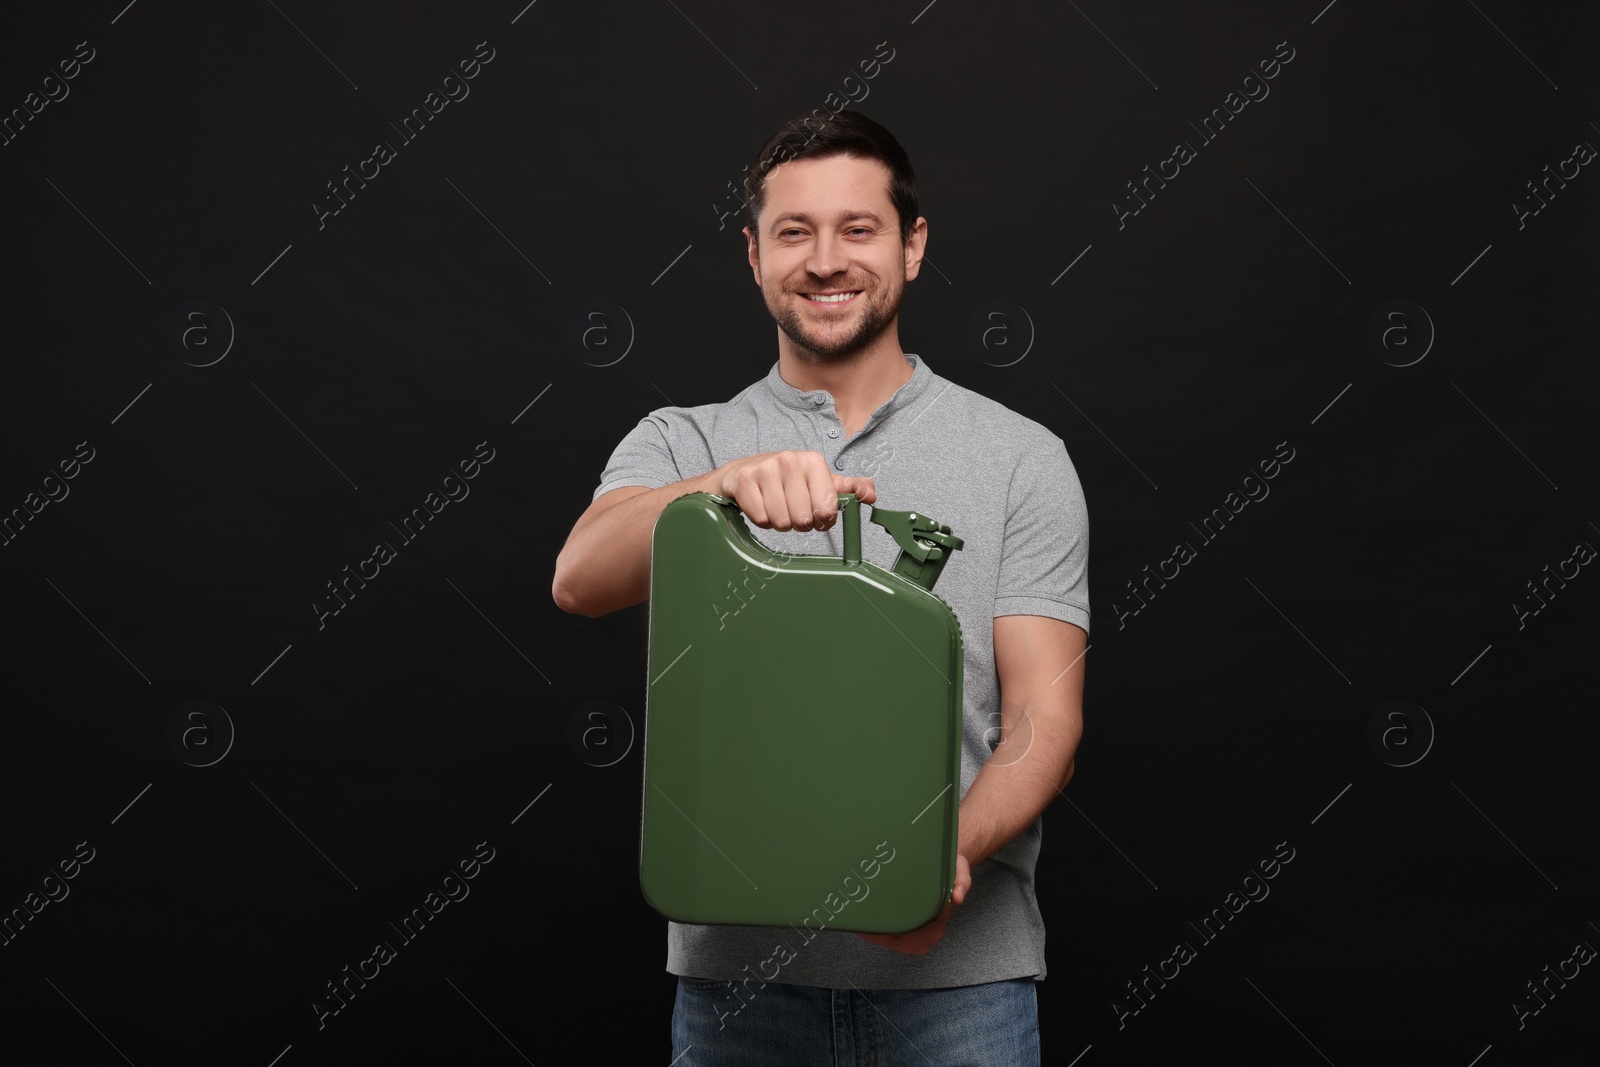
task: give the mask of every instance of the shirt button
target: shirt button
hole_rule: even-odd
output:
[[[813,402],[817,405],[821,406],[825,402],[823,397],[818,396],[813,398]]]
[[[831,438],[836,438],[839,433],[838,429],[830,429],[828,432],[828,436]]]
[[[843,468],[843,462],[842,457],[835,460],[835,465],[837,469],[842,470]]]

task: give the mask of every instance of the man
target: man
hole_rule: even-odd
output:
[[[697,490],[732,497],[761,541],[776,551],[838,556],[837,493],[933,516],[966,541],[943,570],[936,589],[961,621],[964,644],[964,712],[957,873],[952,895],[936,919],[904,935],[813,932],[809,941],[783,928],[669,923],[667,971],[680,977],[671,1033],[676,1064],[1037,1064],[1039,1043],[1034,981],[1045,977],[1044,929],[1032,884],[1044,810],[1070,778],[1079,737],[1088,621],[1088,528],[1082,490],[1062,441],[1047,428],[934,373],[924,360],[899,348],[898,313],[906,283],[917,278],[927,239],[909,159],[890,133],[862,115],[842,110],[824,121],[791,119],[767,141],[746,181],[747,259],[778,329],[778,359],[766,376],[725,403],[652,410],[616,447],[588,508],[558,557],[552,596],[567,611],[596,617],[648,599],[653,523],[670,500]],[[899,549],[881,526],[862,522],[862,557],[890,568]],[[827,663],[794,663],[784,686],[806,678],[830,682]]]

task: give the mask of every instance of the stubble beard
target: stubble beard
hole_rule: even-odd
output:
[[[882,299],[878,299],[870,289],[863,289],[855,299],[864,303],[855,327],[849,333],[830,341],[808,334],[802,310],[795,303],[786,303],[776,308],[768,301],[769,311],[783,333],[803,356],[816,363],[832,364],[849,362],[880,337],[897,315],[903,295],[903,285],[883,292]],[[806,297],[786,289],[783,296],[805,302]]]

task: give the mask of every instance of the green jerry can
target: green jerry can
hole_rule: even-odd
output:
[[[869,520],[885,528],[902,550],[891,571],[861,558],[860,502],[854,493],[839,494],[844,556],[776,553],[755,539],[734,499],[703,491],[678,497],[663,509],[653,530],[640,867],[641,890],[649,905],[669,919],[685,923],[791,926],[882,933],[905,933],[936,917],[955,884],[963,702],[963,648],[958,616],[931,588],[961,538],[921,513],[874,508]]]

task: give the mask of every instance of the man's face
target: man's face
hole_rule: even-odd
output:
[[[876,160],[837,155],[783,163],[767,173],[759,234],[746,227],[750,263],[768,308],[783,333],[797,349],[821,363],[844,362],[874,342],[896,321],[906,282],[917,277],[926,236],[926,222],[919,217],[908,241],[901,243],[898,215],[889,197],[890,168]]]

